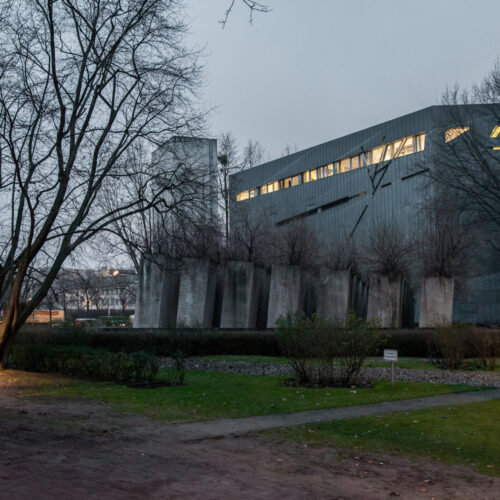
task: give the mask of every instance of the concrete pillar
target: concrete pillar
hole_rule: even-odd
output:
[[[161,278],[162,270],[158,262],[158,255],[150,255],[142,257],[136,300],[134,318],[134,328],[154,328],[158,326],[158,320],[159,316],[162,282]]]
[[[226,263],[224,275],[224,289],[222,307],[221,328],[255,328],[257,321],[258,296],[260,287],[259,278],[260,277],[259,268],[250,262],[230,261]]]
[[[160,255],[149,255],[142,258],[138,282],[134,319],[134,328],[166,328],[175,325],[177,310],[177,305],[179,286],[178,262]]]
[[[371,273],[369,277],[369,290],[368,297],[367,318],[372,320],[377,318],[380,322],[380,327],[385,328],[401,328],[402,320],[402,280],[401,276],[393,278],[377,273]]]
[[[219,328],[221,325],[222,308],[224,288],[224,268],[221,266],[217,266],[216,277],[215,297],[214,302],[214,313],[212,323],[212,328]]]
[[[180,273],[181,261],[174,259],[165,259],[164,262],[162,272],[162,287],[158,319],[158,328],[171,328],[176,326],[180,281]]]
[[[189,327],[196,327],[211,328],[213,319],[215,295],[217,266],[209,259],[184,258],[182,262],[177,315],[177,324]]]
[[[441,325],[450,325],[452,322],[454,293],[454,278],[432,277],[428,277],[423,280],[421,291],[420,311],[419,328],[426,328],[435,327]]]
[[[257,308],[256,327],[262,329],[267,327],[267,322],[269,305],[270,287],[271,274],[270,270],[257,266],[253,269],[257,276],[258,290],[257,294],[258,300]]]
[[[306,290],[306,285],[303,270],[297,266],[272,264],[269,302],[267,324],[267,328],[275,328],[277,319],[281,316],[285,317],[290,314],[296,314],[304,311],[304,301]]]
[[[343,271],[324,271],[319,280],[317,296],[317,314],[321,317],[336,322],[344,322],[352,306],[352,281],[351,272],[347,270]]]

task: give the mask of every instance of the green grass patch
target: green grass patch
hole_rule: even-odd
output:
[[[443,407],[372,417],[366,417],[283,429],[279,431],[264,431],[265,435],[311,444],[350,448],[356,448],[357,451],[398,453],[416,457],[429,457],[437,461],[453,464],[467,465],[479,472],[500,477],[500,400],[477,403],[448,407]]]
[[[460,385],[445,385],[425,383],[396,382],[393,390],[389,381],[377,381],[374,388],[349,389],[345,388],[326,388],[318,389],[289,387],[282,384],[286,377],[229,374],[212,372],[186,372],[186,385],[151,389],[129,387],[110,382],[95,382],[44,376],[45,383],[38,384],[35,388],[25,390],[41,394],[45,393],[51,397],[87,398],[115,403],[124,412],[133,412],[171,421],[205,420],[291,412],[315,409],[347,406],[465,391],[475,390],[476,388]],[[165,375],[160,371],[160,378]]]

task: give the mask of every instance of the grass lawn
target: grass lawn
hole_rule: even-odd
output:
[[[27,392],[50,395],[51,397],[88,398],[114,403],[124,412],[130,411],[172,421],[207,420],[221,418],[231,418],[265,414],[281,413],[315,409],[346,406],[464,391],[474,390],[474,387],[459,385],[444,385],[424,383],[396,382],[393,390],[389,381],[377,381],[374,388],[354,389],[335,388],[323,389],[315,389],[288,387],[281,384],[286,377],[248,375],[239,375],[211,372],[193,372],[186,372],[186,385],[175,387],[165,387],[153,389],[139,389],[108,382],[83,381],[42,374],[35,375],[41,379],[35,388],[32,384]],[[17,373],[11,370],[0,374],[0,382],[5,373]]]
[[[265,431],[263,434],[305,443],[354,448],[358,451],[400,453],[417,457],[428,457],[443,462],[470,466],[477,471],[491,475],[500,476],[500,400],[486,402],[474,403],[452,407],[443,407],[372,417],[364,417],[334,422],[289,428],[274,431]]]

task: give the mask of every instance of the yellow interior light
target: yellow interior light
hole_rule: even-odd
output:
[[[500,150],[500,146],[496,146],[492,148],[494,149],[492,150]]]
[[[470,127],[456,127],[448,129],[445,133],[445,142],[447,143],[453,140],[459,136],[469,131]]]
[[[497,138],[500,134],[500,126],[496,125],[491,133],[490,138]]]

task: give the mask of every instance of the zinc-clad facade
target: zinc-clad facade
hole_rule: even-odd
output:
[[[253,214],[271,224],[283,226],[294,220],[303,220],[325,241],[341,241],[351,236],[362,239],[377,223],[388,220],[394,223],[408,234],[414,233],[422,222],[419,213],[426,189],[432,189],[426,172],[432,168],[436,149],[444,141],[443,132],[448,125],[446,121],[452,115],[448,106],[432,106],[427,108],[263,164],[231,176],[230,181],[232,211],[244,206]],[[383,145],[409,137],[415,137],[425,133],[425,139],[423,150],[338,174],[339,161],[356,154],[366,158],[366,152]],[[279,191],[264,194],[259,193],[260,188],[270,182],[283,180],[300,174],[300,184],[286,188],[281,183]],[[481,308],[488,311],[487,323],[500,322],[500,305],[495,298],[499,294],[490,292],[488,305],[482,303]],[[334,174],[311,182],[304,183],[304,172],[334,163]],[[484,104],[464,107],[472,122],[481,121],[487,114]],[[477,322],[482,322],[482,313],[471,315],[470,309],[457,303],[455,319],[467,319],[460,311],[468,311],[467,316]],[[236,202],[238,193],[257,188],[255,197]],[[477,296],[483,279],[474,279],[467,295]],[[497,275],[493,285],[487,280],[490,286],[500,293],[500,281]],[[455,127],[456,123],[449,123],[449,127]]]

